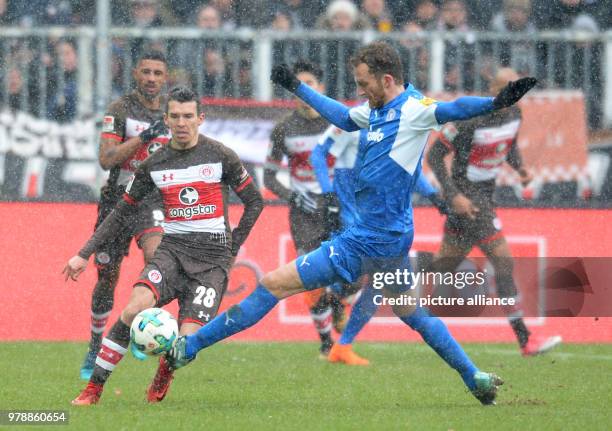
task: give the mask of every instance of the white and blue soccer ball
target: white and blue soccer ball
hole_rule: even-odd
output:
[[[166,310],[159,308],[149,308],[138,313],[134,319],[131,326],[130,336],[132,348],[147,355],[157,355],[165,353],[172,349],[179,335],[179,330],[177,320]]]

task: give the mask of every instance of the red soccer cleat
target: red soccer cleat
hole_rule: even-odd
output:
[[[558,345],[562,342],[562,336],[552,336],[548,337],[540,336],[530,336],[527,343],[521,350],[523,356],[533,356],[545,353],[552,349]]]
[[[97,404],[100,398],[101,394],[103,390],[103,385],[95,384],[90,381],[80,395],[71,402],[72,405],[92,405]]]
[[[147,390],[147,401],[151,403],[156,403],[162,401],[166,395],[173,379],[173,370],[171,370],[164,356],[160,357],[158,370],[152,382]]]

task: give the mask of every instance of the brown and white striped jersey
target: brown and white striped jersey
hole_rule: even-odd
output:
[[[140,165],[127,187],[123,200],[115,210],[111,221],[105,220],[78,255],[87,259],[97,243],[112,236],[117,227],[125,222],[123,218],[128,215],[135,204],[151,193],[160,193],[163,201],[165,220],[163,224],[164,238],[172,237],[196,247],[205,238],[223,238],[229,251],[235,254],[249,233],[263,207],[261,195],[235,152],[219,142],[200,135],[195,146],[185,150],[179,150],[166,146],[154,154]],[[232,232],[228,217],[228,195],[230,186],[236,193],[246,206],[238,226]],[[225,241],[227,235],[232,239]]]
[[[166,98],[161,99],[160,109],[152,110],[143,106],[136,91],[134,91],[121,97],[109,105],[103,119],[101,138],[114,140],[120,143],[137,136],[154,122],[162,118]],[[147,143],[143,143],[134,154],[119,166],[115,166],[111,170],[107,184],[112,187],[119,185],[125,186],[128,182],[140,164],[161,147],[169,142],[170,135],[158,137]]]

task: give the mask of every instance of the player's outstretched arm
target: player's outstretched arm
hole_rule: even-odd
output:
[[[115,208],[104,220],[98,227],[84,246],[78,253],[80,257],[87,260],[101,244],[119,235],[122,230],[133,220],[133,216],[137,209],[135,201],[125,201],[130,197],[124,194],[124,200],[120,201]]]
[[[335,100],[319,93],[307,85],[299,81],[288,65],[282,64],[273,67],[271,74],[271,80],[276,84],[280,85],[300,98],[318,112],[323,117],[331,123],[344,130],[349,131],[355,131],[361,129],[350,117],[349,112],[349,108]]]
[[[451,102],[439,102],[436,107],[435,113],[436,119],[440,125],[452,121],[465,120],[511,106],[517,102],[532,88],[536,85],[537,81],[534,77],[529,77],[509,82],[499,93],[496,97],[481,97],[467,96],[461,97]]]
[[[311,153],[310,160],[323,193],[329,193],[334,191],[328,173],[327,156],[333,143],[333,139],[328,138],[316,145]]]

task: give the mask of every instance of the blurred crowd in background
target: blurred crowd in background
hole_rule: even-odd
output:
[[[297,0],[112,0],[113,24],[142,27],[179,26],[191,25],[206,28],[221,28],[228,30],[240,27],[263,28],[274,28],[280,31],[292,29],[363,29],[370,28],[383,32],[406,30],[416,25],[424,29],[453,30],[530,31],[576,27],[596,31],[610,28],[612,24],[609,1],[603,0],[365,0],[359,1]],[[94,0],[0,0],[0,24],[25,26],[82,25],[94,24],[96,5]]]
[[[549,44],[521,41],[517,43],[475,43],[469,36],[470,32],[486,31],[502,34],[528,35],[547,30],[569,30],[592,34],[604,31],[612,26],[612,15],[607,1],[594,0],[266,0],[113,0],[111,4],[113,26],[129,28],[193,28],[230,35],[240,28],[272,29],[278,32],[326,30],[339,34],[343,32],[368,30],[411,36],[396,41],[405,63],[406,79],[424,91],[428,90],[429,57],[431,49],[422,39],[431,30],[461,33],[462,38],[447,40],[444,55],[444,91],[486,92],[486,82],[494,65],[513,66],[521,75],[537,75],[545,88],[580,88],[597,99],[601,94],[602,43]],[[180,83],[192,85],[205,97],[253,97],[253,44],[237,39],[233,41],[216,37],[202,40],[168,39],[152,42],[147,39],[122,39],[114,37],[112,47],[112,99],[129,89],[131,63],[143,48],[156,48],[166,52],[171,66],[170,84]],[[0,38],[0,60],[3,65],[0,78],[0,105],[31,112],[35,115],[60,121],[69,121],[77,115],[78,82],[77,43],[75,39],[55,39],[51,37],[34,40]],[[96,4],[94,0],[0,0],[0,26],[35,28],[54,26],[76,27],[95,24]],[[355,90],[348,59],[360,44],[354,39],[304,44],[294,40],[275,40],[273,62],[290,62],[306,56],[325,65],[328,95],[351,100]],[[588,105],[590,126],[597,129],[601,122],[601,104],[596,101]],[[278,90],[274,97],[287,97],[284,92]]]

